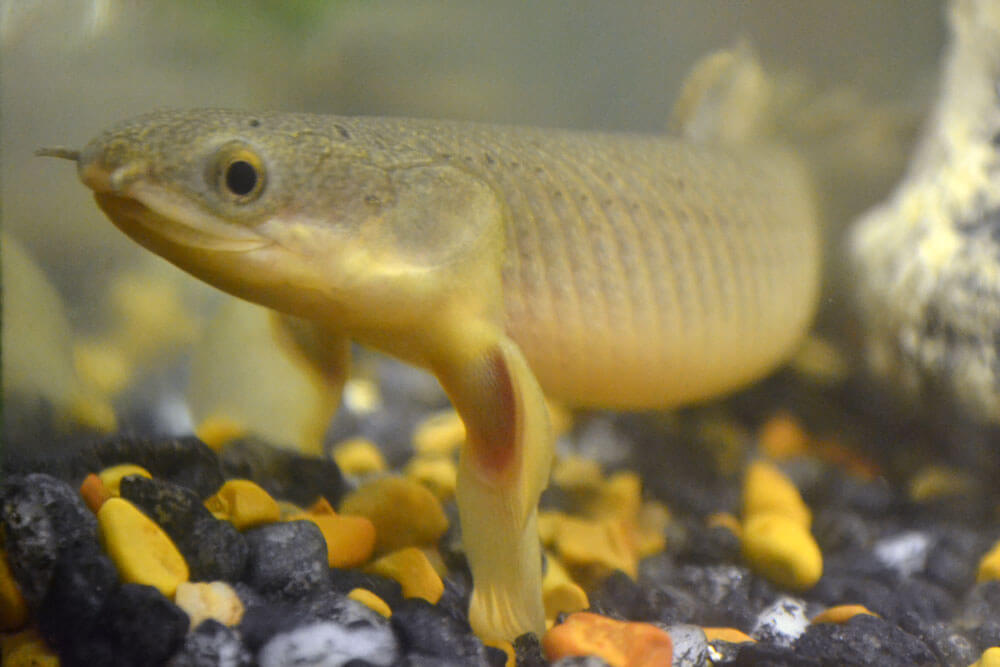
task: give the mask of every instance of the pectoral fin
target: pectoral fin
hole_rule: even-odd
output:
[[[541,555],[537,530],[537,501],[547,482],[553,451],[553,442],[546,405],[540,387],[518,347],[501,333],[491,340],[438,374],[466,425],[467,440],[460,459],[457,493],[464,544],[475,583],[469,612],[472,627],[481,638],[511,640],[528,630],[542,634],[546,627],[541,595]]]

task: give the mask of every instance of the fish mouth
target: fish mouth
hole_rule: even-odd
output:
[[[131,193],[127,196],[99,190],[94,192],[95,200],[101,209],[116,226],[132,239],[155,252],[163,253],[168,245],[178,250],[244,253],[260,249],[272,245],[272,241],[247,228],[242,228],[190,210],[177,211],[177,202],[170,202],[171,197],[152,196],[165,201],[158,202],[155,210]],[[191,223],[181,221],[189,218],[193,219]]]

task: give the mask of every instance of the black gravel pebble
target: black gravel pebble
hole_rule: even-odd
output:
[[[119,587],[119,575],[114,565],[95,541],[91,543],[82,543],[63,550],[53,569],[49,587],[36,616],[40,632],[47,642],[65,657],[77,655],[80,647],[86,645],[96,626],[103,622],[102,609],[109,597]]]
[[[302,520],[270,524],[249,530],[243,533],[250,551],[244,580],[263,594],[277,594],[288,599],[297,599],[305,597],[323,586],[329,586],[329,569],[326,543],[319,528],[311,521]]]
[[[13,574],[29,607],[37,608],[45,594],[56,563],[61,553],[73,545],[97,543],[97,524],[95,516],[84,504],[76,490],[65,482],[45,474],[35,473],[22,476],[9,476],[0,488],[0,520],[4,533],[4,542]]]
[[[548,662],[544,657],[540,641],[537,635],[533,633],[525,633],[515,639],[513,643],[518,667],[546,667]]]
[[[239,628],[246,644],[255,653],[279,635],[301,637],[294,633],[299,629],[310,625],[327,624],[322,632],[329,642],[339,636],[334,627],[340,628],[343,633],[364,633],[370,641],[382,647],[380,654],[387,652],[394,656],[398,651],[397,641],[386,619],[369,608],[338,593],[328,591],[318,593],[309,598],[296,601],[276,601],[258,605],[246,610]],[[354,656],[360,658],[365,657],[359,653]],[[287,642],[283,646],[291,650]]]
[[[127,583],[122,585],[110,597],[102,613],[101,632],[110,639],[115,648],[116,662],[122,665],[144,666],[162,664],[179,649],[189,628],[190,621],[188,615],[159,592],[155,587]]]
[[[488,665],[484,644],[472,632],[467,623],[463,623],[424,600],[419,598],[411,598],[405,600],[394,609],[390,620],[404,650],[411,658],[415,654],[420,656],[442,660],[452,660],[465,665]]]
[[[403,598],[402,589],[399,583],[392,579],[379,575],[358,570],[332,568],[330,579],[334,591],[345,595],[355,588],[361,588],[366,589],[378,596],[392,609],[402,602]]]
[[[274,497],[284,499],[302,506],[308,506],[323,496],[335,507],[348,489],[339,467],[330,459],[302,456],[290,451],[272,446],[257,438],[246,438],[229,444],[220,452],[222,467],[227,477],[250,479],[258,484]]]
[[[242,576],[246,566],[249,550],[245,539],[230,522],[217,519],[209,512],[195,493],[181,486],[162,480],[133,475],[121,479],[121,496],[133,503],[154,520],[171,538],[188,563],[191,581],[238,581]]]
[[[641,585],[620,571],[616,571],[604,580],[598,588],[590,597],[591,611],[622,620],[650,622],[669,624],[682,621],[694,615],[698,607],[697,602],[692,595],[669,585]]]
[[[143,467],[155,477],[192,490],[201,500],[213,495],[224,482],[218,457],[215,452],[195,436],[187,436],[171,439],[152,439],[127,437],[110,440],[99,444],[93,450],[101,468],[126,463],[132,463]]]
[[[210,619],[201,623],[192,631],[188,633],[181,648],[167,663],[167,667],[251,667],[254,663],[251,654],[244,645],[239,632],[214,620]]]
[[[794,645],[797,656],[816,659],[819,664],[826,666],[868,665],[911,667],[939,664],[937,658],[924,642],[891,623],[874,616],[861,614],[842,624],[823,623],[810,626]]]

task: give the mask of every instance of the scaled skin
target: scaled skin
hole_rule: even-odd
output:
[[[724,151],[674,138],[590,133],[435,121],[196,110],[152,113],[116,127],[91,142],[82,153],[68,152],[103,210],[124,233],[192,274],[230,293],[311,323],[334,351],[353,339],[428,369],[437,376],[467,426],[468,440],[462,451],[457,492],[464,541],[475,583],[469,619],[481,638],[511,640],[526,631],[545,632],[535,506],[548,477],[554,447],[542,391],[571,404],[632,408],[664,407],[725,392],[757,378],[779,363],[805,331],[814,309],[818,278],[818,244],[809,190],[797,164],[783,153],[761,149]],[[225,175],[234,159],[254,166],[260,187],[244,197],[232,192]],[[347,354],[315,354],[329,377],[346,377]]]

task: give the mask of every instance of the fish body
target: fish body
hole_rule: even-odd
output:
[[[428,369],[438,377],[466,425],[457,492],[465,544],[475,583],[469,619],[480,636],[510,640],[527,630],[544,631],[536,521],[536,502],[546,482],[554,448],[543,394],[574,404],[626,408],[664,407],[729,391],[764,374],[784,359],[809,325],[817,297],[819,274],[818,233],[808,184],[796,159],[781,150],[754,146],[719,148],[674,137],[582,132],[443,121],[196,110],[156,112],[119,125],[98,137],[82,150],[47,153],[76,159],[80,176],[111,220],[133,239],[210,284],[283,313],[315,363],[330,377],[345,378],[349,340],[360,341]]]

